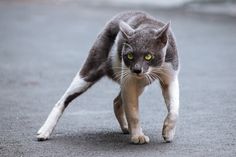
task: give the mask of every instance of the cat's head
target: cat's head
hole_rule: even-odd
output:
[[[121,33],[125,40],[123,44],[122,53],[122,58],[124,62],[124,63],[130,70],[133,74],[141,75],[147,73],[150,67],[158,68],[162,65],[165,59],[165,49],[168,39],[168,31],[170,23],[169,23],[158,29],[152,28],[148,28],[148,27],[140,29],[134,29],[129,25],[126,23],[122,21],[119,26],[120,28]]]

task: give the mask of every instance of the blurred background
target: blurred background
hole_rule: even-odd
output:
[[[33,157],[44,156],[113,156],[117,157],[128,156],[171,156],[191,156],[195,157],[204,156],[215,156],[236,157],[236,87],[236,61],[236,0],[230,0],[94,0],[0,0],[0,156],[8,157],[25,156]],[[167,113],[158,83],[152,85],[145,91],[140,99],[140,109],[141,121],[144,132],[151,138],[151,144],[138,146],[129,144],[129,136],[121,134],[120,129],[113,113],[113,100],[119,91],[119,87],[107,78],[103,79],[71,104],[65,112],[49,141],[43,142],[36,142],[36,132],[43,123],[54,105],[69,85],[72,79],[83,64],[97,35],[107,21],[118,13],[127,10],[143,10],[160,20],[167,22],[171,20],[171,26],[176,36],[181,63],[180,80],[180,116],[174,142],[165,145],[161,135],[163,121]]]

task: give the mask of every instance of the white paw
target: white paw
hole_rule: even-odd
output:
[[[44,132],[46,133],[41,133],[37,135],[37,140],[40,141],[44,141],[48,139],[50,135],[50,133],[48,132]]]
[[[43,128],[42,127],[38,130],[37,135],[38,135],[42,133]]]
[[[49,125],[45,125],[45,124],[38,130],[37,135],[38,142],[39,141],[44,141],[48,139],[51,134],[53,130],[53,127]]]
[[[44,141],[48,139],[50,135],[51,132],[46,130],[45,127],[42,127],[38,130],[37,135],[37,140],[40,141]]]
[[[131,142],[135,144],[143,144],[151,142],[150,141],[149,137],[144,135],[136,135],[131,137]]]
[[[165,141],[167,142],[171,142],[173,140],[175,133],[175,126],[174,128],[167,125],[164,125],[163,128],[162,135]]]

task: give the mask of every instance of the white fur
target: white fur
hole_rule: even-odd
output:
[[[119,54],[117,48],[117,46],[118,38],[116,38],[115,42],[113,48],[114,46],[114,50],[113,51],[112,49],[110,54],[112,58],[112,68],[114,72],[115,76],[116,79],[120,79],[120,77],[116,77],[120,75],[121,71],[121,63],[119,58]],[[118,33],[117,37],[120,35]]]
[[[139,144],[148,143],[150,138],[144,134],[140,125],[139,118],[138,102],[138,98],[144,89],[147,84],[147,80],[144,78],[138,78],[129,71],[128,79],[121,77],[120,83],[121,87],[121,98],[128,124],[129,131],[131,134],[131,142]],[[160,75],[160,79],[164,81],[165,84],[162,88],[163,95],[168,110],[168,114],[164,122],[162,135],[166,141],[170,141],[173,139],[175,132],[175,127],[178,116],[179,108],[179,93],[178,72],[174,71],[169,63],[164,63],[162,68],[164,68],[165,75]],[[69,87],[59,101],[55,105],[44,124],[38,131],[38,139],[43,140],[47,140],[55,127],[65,108],[65,102],[68,96],[78,93],[86,91],[92,84],[91,82],[87,82],[77,74]],[[124,74],[124,69],[130,69],[125,66],[124,62],[120,63],[117,53],[113,57],[113,68],[115,72]],[[124,119],[122,123],[121,122],[121,127],[125,133],[127,131],[127,125]],[[153,69],[149,68],[149,72]]]
[[[149,141],[149,137],[144,135],[139,120],[138,99],[139,95],[141,95],[146,84],[146,83],[145,79],[139,79],[130,73],[127,79],[125,78],[124,77],[121,81],[121,95],[124,106],[124,108],[126,116],[128,122],[129,130],[131,134],[131,142],[138,144],[148,143]],[[125,66],[123,62],[122,61],[122,66]]]
[[[168,112],[167,117],[166,117],[164,122],[162,135],[166,141],[172,141],[175,133],[175,129],[177,120],[179,113],[179,85],[178,78],[176,77],[171,81],[170,81],[168,85],[166,87],[162,87],[162,89],[163,97],[164,97]]]
[[[78,73],[77,75],[73,80],[71,84],[59,101],[57,102],[49,115],[47,119],[43,125],[39,130],[37,133],[38,134],[37,138],[41,140],[45,140],[48,139],[53,130],[54,129],[66,106],[65,107],[65,102],[68,97],[68,96],[85,91],[92,83],[84,81],[79,75]]]
[[[143,132],[139,122],[138,99],[139,95],[143,92],[143,90],[147,84],[145,79],[136,78],[134,75],[130,74],[129,77],[121,80],[121,94],[128,123],[131,136],[131,142],[140,144],[149,142],[148,136],[145,136]],[[179,112],[179,90],[178,75],[178,71],[174,71],[170,63],[164,63],[162,68],[164,73],[160,73],[160,81],[165,84],[162,84],[163,95],[168,110],[168,114],[164,122],[163,129],[163,136],[166,141],[170,141],[173,139],[175,132],[175,127]],[[148,74],[154,69],[150,68],[149,67]],[[122,66],[125,67],[125,65],[122,61]]]
[[[65,100],[68,96],[73,94],[76,93],[84,91],[92,84],[92,82],[88,82],[86,81],[77,74],[75,78],[73,80],[71,84],[65,93],[62,98],[62,100]]]
[[[162,66],[162,71],[159,76],[160,76],[160,81],[162,85],[162,92],[165,102],[168,112],[164,122],[162,134],[165,140],[168,141],[172,141],[175,133],[175,128],[177,120],[179,113],[179,87],[178,76],[179,70],[175,71],[170,63],[164,63]],[[149,70],[149,72],[154,69],[150,68]]]

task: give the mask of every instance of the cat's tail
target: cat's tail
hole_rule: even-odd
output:
[[[130,11],[128,12],[124,12],[119,14],[113,18],[106,24],[104,29],[101,31],[92,47],[89,52],[89,54],[80,72],[80,76],[85,80],[88,82],[94,82],[98,80],[103,77],[106,73],[107,67],[106,69],[109,53],[119,32],[119,25],[121,21],[127,21],[130,17],[135,16],[145,13],[141,12],[134,12]]]

